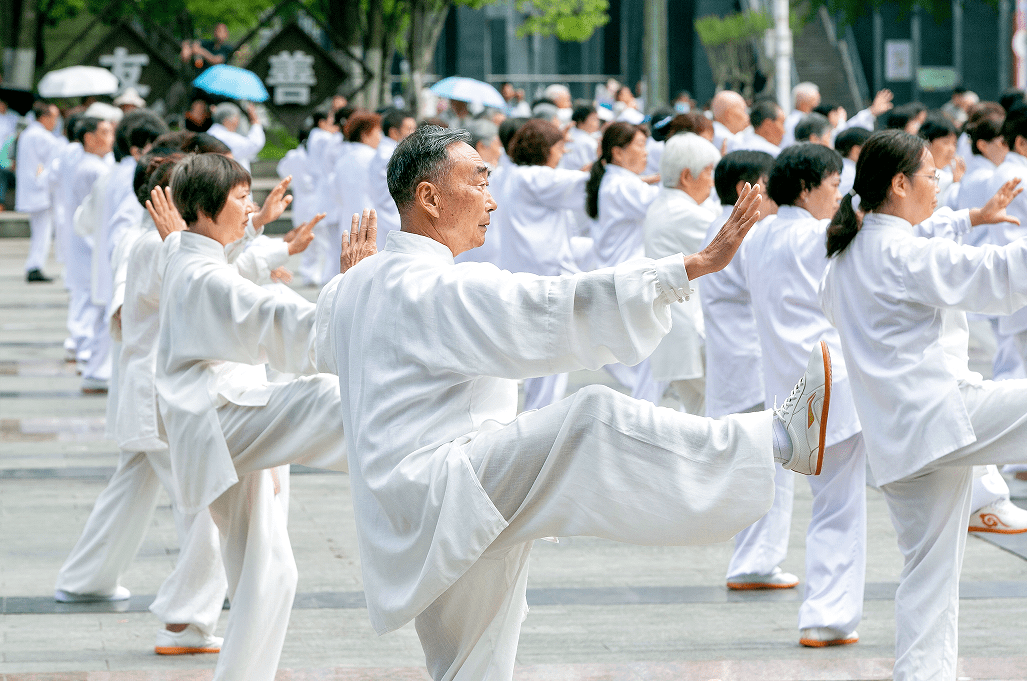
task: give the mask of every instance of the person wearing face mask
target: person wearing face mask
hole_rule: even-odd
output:
[[[313,349],[317,333],[314,304],[296,296],[279,296],[242,277],[237,269],[227,263],[225,246],[241,239],[252,211],[249,174],[235,161],[217,154],[202,154],[182,160],[171,173],[171,202],[153,191],[151,215],[164,234],[178,230],[177,248],[169,235],[160,251],[164,261],[154,384],[171,454],[176,506],[186,514],[208,509],[220,532],[232,610],[214,676],[216,680],[272,681],[280,657],[298,577],[285,523],[285,507],[276,500],[282,488],[274,468],[294,462],[346,472],[346,449],[339,419],[339,385],[335,376],[315,375]],[[350,239],[341,247],[343,270],[374,251],[374,211],[366,211],[351,222]],[[263,364],[274,370],[302,375],[290,381],[269,383]]]
[[[799,143],[781,151],[769,177],[769,195],[778,206],[777,218],[753,231],[746,246],[745,272],[761,348],[766,405],[784,398],[790,388],[784,376],[804,362],[812,345],[824,339],[835,358],[841,355],[837,332],[824,316],[817,299],[817,289],[827,261],[823,243],[830,218],[834,215],[841,197],[838,191],[843,160],[837,152],[818,144]],[[865,451],[844,362],[835,360],[833,367],[832,417],[824,443],[830,455],[818,477],[809,479],[813,494],[812,515],[806,538],[806,589],[798,620],[801,644],[812,648],[856,643],[859,637],[855,629],[862,616],[866,553]],[[781,571],[778,565],[787,552],[794,480],[790,475],[769,514],[777,521],[765,523],[763,537],[750,537],[736,548],[727,582],[730,589],[795,587],[798,578]]]
[[[895,596],[896,638],[894,677],[898,681],[954,680],[957,676],[959,583],[971,502],[972,468],[977,465],[1027,462],[1027,380],[987,381],[968,368],[968,311],[1005,315],[1027,304],[1027,239],[987,249],[961,245],[955,238],[976,225],[1018,221],[1005,210],[1020,192],[1017,179],[1006,183],[982,208],[956,212],[934,211],[937,201],[937,167],[923,139],[899,130],[876,132],[861,150],[852,193],[844,197],[827,230],[828,265],[820,284],[819,301],[826,317],[837,329],[855,408],[862,425],[869,467],[886,500],[905,562]]]
[[[955,208],[961,182],[966,171],[966,160],[956,155],[957,143],[956,128],[946,119],[938,114],[928,117],[920,127],[917,134],[928,142],[929,147],[941,174],[938,202],[939,206]]]
[[[659,188],[653,184],[660,178],[651,176],[644,179],[639,175],[646,169],[648,133],[645,127],[618,121],[606,128],[601,141],[599,157],[592,167],[585,187],[586,201],[586,212],[594,221],[592,228],[594,261],[597,268],[611,267],[644,255],[643,224],[647,210],[659,193]],[[619,382],[632,389],[633,397],[658,402],[659,385],[652,378],[648,360],[644,360],[635,366],[610,365],[606,368]]]
[[[649,207],[643,224],[645,256],[655,259],[676,253],[695,253],[700,251],[709,225],[717,215],[705,205],[713,186],[714,168],[721,158],[713,144],[693,133],[673,135],[666,141],[660,163],[661,188],[659,194]],[[653,352],[649,359],[653,378],[660,384],[657,389],[657,405],[668,387],[673,390],[682,411],[700,416],[705,414],[705,378],[704,345],[705,335],[701,306],[701,289],[694,285],[697,299],[672,308],[673,327]]]

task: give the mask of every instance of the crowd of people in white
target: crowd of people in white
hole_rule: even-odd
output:
[[[789,545],[795,471],[807,474],[813,493],[798,641],[809,648],[857,643],[866,561],[866,485],[880,488],[888,501],[906,563],[897,596],[896,679],[955,679],[959,572],[966,532],[1027,532],[1027,512],[1013,505],[997,463],[1014,475],[1026,472],[1027,362],[1027,200],[1016,185],[1027,176],[1027,106],[1021,92],[993,104],[961,91],[943,112],[914,103],[894,107],[888,90],[851,118],[804,82],[794,89],[794,111],[723,90],[707,111],[658,110],[644,125],[632,99],[612,115],[554,85],[525,117],[471,116],[464,105],[422,124],[400,109],[375,113],[345,106],[315,116],[309,133],[277,166],[282,180],[260,208],[252,202],[249,164],[265,141],[255,111],[244,135],[238,106],[220,104],[209,133],[174,132],[145,108],[117,117],[110,106],[65,117],[41,101],[17,145],[17,208],[30,214],[32,243],[25,276],[40,283],[54,234],[69,294],[67,360],[79,363],[83,392],[108,392],[107,432],[124,452],[58,579],[55,598],[67,602],[128,599],[120,579],[143,539],[162,484],[173,499],[182,552],[150,609],[164,622],[155,649],[160,654],[220,652],[215,679],[273,679],[284,640],[297,579],[287,528],[289,463],[349,471],[369,614],[380,634],[414,620],[433,679],[510,678],[523,615],[528,554],[534,538],[583,534],[645,544],[709,543],[736,536],[725,584],[735,590],[795,588],[800,579],[780,569]],[[968,370],[968,314],[986,315],[998,348],[991,382]],[[633,397],[591,385],[564,399],[571,370],[604,367]],[[321,288],[316,306],[294,292],[284,264],[300,253],[299,284]],[[261,233],[289,207],[295,228],[279,240]],[[224,641],[213,635],[226,591],[233,605]]]

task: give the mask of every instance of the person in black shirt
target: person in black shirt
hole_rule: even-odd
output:
[[[195,70],[196,76],[212,65],[227,63],[231,58],[235,50],[228,41],[229,34],[227,26],[222,23],[218,23],[214,31],[215,40],[191,41],[183,41],[181,56],[183,62],[192,66]]]

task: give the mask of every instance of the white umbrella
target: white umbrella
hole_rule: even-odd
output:
[[[506,103],[501,94],[490,84],[470,78],[452,76],[446,78],[432,85],[430,90],[440,97],[497,108],[504,108]]]
[[[47,73],[38,84],[37,90],[40,96],[46,98],[54,98],[77,97],[95,95],[113,94],[118,90],[119,84],[118,78],[108,70],[100,67],[82,66],[75,66]]]

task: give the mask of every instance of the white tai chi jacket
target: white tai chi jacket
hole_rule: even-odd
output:
[[[375,208],[377,216],[377,250],[383,250],[388,232],[400,229],[400,218],[397,206],[389,191],[387,179],[387,166],[398,144],[395,140],[387,136],[383,136],[369,164],[368,189],[368,194],[370,201],[369,207]]]
[[[51,164],[67,142],[56,137],[41,124],[34,121],[20,133],[17,146],[16,165],[15,210],[28,213],[41,211],[51,207],[50,174]]]
[[[805,371],[810,352],[819,340],[825,340],[832,355],[832,387],[825,445],[830,447],[862,431],[854,404],[837,331],[825,317],[818,300],[818,287],[828,262],[826,255],[826,230],[830,220],[817,220],[807,211],[794,205],[779,206],[776,219],[752,232],[746,247],[744,266],[763,357],[768,358],[763,364],[766,405],[784,403],[794,385],[795,377]]]
[[[708,226],[717,216],[680,189],[663,187],[648,209],[643,226],[645,257],[656,259],[679,253],[692,254],[701,250]],[[650,362],[653,378],[659,382],[699,378],[705,375],[705,362],[703,352],[705,333],[700,302],[701,291],[698,285],[693,285],[697,295],[689,302],[671,307],[673,326],[651,355]]]
[[[706,340],[706,403],[707,415],[715,418],[744,411],[763,402],[765,396],[760,345],[745,272],[747,245],[756,231],[762,229],[777,217],[772,215],[757,223],[746,236],[733,259],[720,271],[703,276],[701,302]],[[710,223],[701,247],[709,245],[726,222],[733,209],[733,205],[724,205],[720,215]]]
[[[172,451],[172,471],[177,483],[176,503],[184,513],[198,513],[239,480],[218,419],[217,408],[228,403],[246,406],[265,406],[272,393],[263,364],[268,363],[279,371],[300,374],[313,373],[314,305],[297,297],[279,296],[246,279],[227,261],[224,247],[212,239],[189,231],[181,232],[180,245],[172,254],[173,241],[162,247],[169,253],[160,292],[159,330],[155,382],[162,416]]]
[[[869,213],[849,247],[830,262],[820,286],[819,298],[827,318],[838,328],[854,399],[861,422],[868,425],[863,434],[874,479],[881,485],[908,477],[940,457],[977,440],[959,390],[960,381],[978,382],[982,376],[968,369],[968,329],[965,311],[1005,315],[1027,304],[1027,240],[1021,239],[1004,247],[960,245],[950,238],[926,238],[917,236],[938,227],[928,223],[948,220],[957,235],[970,229],[968,213],[940,211],[916,228],[896,216]]]
[[[991,181],[998,167],[982,155],[974,155],[967,160],[967,168],[960,184],[954,208],[958,210],[980,208],[991,198],[994,193],[991,189]],[[970,232],[966,237],[964,243],[975,246],[990,243],[991,233],[989,227],[981,227]]]
[[[493,430],[514,420],[517,410],[517,379],[554,374],[616,362],[636,364],[648,355],[671,326],[670,305],[686,297],[689,287],[681,254],[657,261],[641,259],[609,269],[561,277],[508,273],[486,263],[455,264],[449,248],[429,238],[400,231],[390,233],[385,250],[330,281],[318,299],[318,360],[319,369],[340,375],[342,410],[365,594],[372,624],[380,634],[396,629],[417,615],[462,576],[507,524],[480,484],[465,451],[480,430]]]
[[[568,133],[569,139],[565,146],[565,155],[560,159],[559,167],[567,169],[580,170],[596,161],[598,150],[598,140],[590,134],[576,127],[571,127]]]
[[[246,135],[229,130],[219,123],[214,123],[208,131],[210,135],[218,139],[228,146],[232,153],[233,158],[248,171],[250,171],[252,161],[256,159],[257,155],[265,146],[266,138],[262,125],[257,123],[251,125]]]
[[[329,189],[333,203],[327,217],[328,223],[341,225],[342,231],[349,232],[351,225],[351,216],[373,206],[370,190],[369,168],[377,150],[360,142],[347,145],[345,153],[335,164]]]
[[[570,240],[576,225],[575,214],[585,214],[585,184],[589,175],[581,170],[555,169],[545,166],[526,166],[512,165],[505,170],[504,204],[497,209],[505,212],[502,248],[499,254],[499,267],[506,270],[552,276],[575,273],[579,271]]]
[[[781,153],[781,147],[770,142],[765,138],[756,133],[754,130],[749,129],[727,140],[726,153],[745,150],[752,151],[761,151],[767,153],[776,158]]]
[[[278,164],[276,170],[279,177],[283,179],[289,176],[293,177],[290,187],[294,199],[289,206],[292,213],[292,227],[297,227],[307,222],[317,214],[316,191],[315,179],[312,173],[309,156],[304,144],[294,149],[290,150]]]
[[[1002,223],[989,226],[989,238],[994,245],[1003,246],[1027,236],[1027,196],[1021,192],[1007,207],[1007,213],[1020,219],[1020,224]],[[1027,184],[1027,158],[1013,152],[1008,152],[1005,160],[996,170],[992,177],[988,190],[993,195],[1006,182],[1014,178],[1021,178],[1021,188]],[[1021,309],[1013,314],[999,319],[999,331],[1005,335],[1012,335],[1027,331],[1027,309]]]
[[[645,183],[632,171],[611,163],[606,165],[606,170],[601,182],[598,195],[598,215],[592,229],[593,243],[597,267],[609,267],[643,255],[644,251],[642,225],[649,206],[656,198],[660,187]]]

